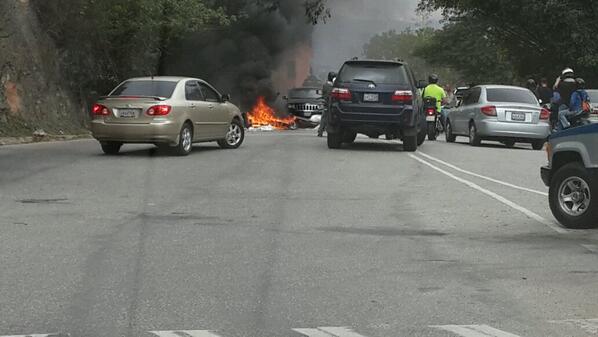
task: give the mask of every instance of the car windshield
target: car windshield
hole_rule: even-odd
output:
[[[109,96],[153,96],[167,98],[171,97],[178,82],[172,81],[150,80],[137,80],[133,81],[126,81],[116,88]]]
[[[322,96],[322,91],[318,89],[313,89],[303,88],[301,89],[294,89],[289,91],[289,98],[294,99],[308,99],[313,98],[311,99],[321,98]]]
[[[348,63],[344,65],[338,77],[338,81],[343,82],[371,82],[375,84],[402,84],[404,85],[409,83],[408,76],[403,65],[391,63],[364,63]]]
[[[491,102],[518,103],[538,105],[538,101],[531,91],[522,89],[496,88],[488,88],[487,91],[487,101]]]

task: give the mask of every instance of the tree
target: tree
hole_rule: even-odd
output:
[[[483,1],[471,0],[421,0],[419,6],[421,11],[443,10],[444,16],[450,23],[447,29],[458,29],[454,26],[471,27],[484,31],[483,36],[494,44],[503,58],[512,65],[516,76],[523,78],[529,76],[555,76],[566,66],[574,67],[578,74],[585,76],[591,82],[598,84],[598,75],[594,70],[598,63],[598,42],[594,36],[598,28],[598,5],[597,1],[577,0],[548,1],[544,0],[487,0]],[[478,31],[468,31],[478,37],[482,34]]]
[[[423,28],[415,30],[408,29],[401,32],[397,32],[393,30],[376,35],[364,46],[364,53],[367,58],[378,59],[401,59],[407,62],[411,67],[417,76],[421,79],[427,78],[429,74],[434,73],[438,74],[444,83],[456,83],[460,81],[459,74],[452,69],[441,62],[429,62],[420,54],[420,50],[425,49],[434,39],[437,33],[433,28]]]

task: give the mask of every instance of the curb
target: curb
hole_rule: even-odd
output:
[[[0,137],[0,146],[12,145],[25,144],[37,143],[54,142],[69,141],[83,139],[91,139],[91,134],[80,134],[78,135],[48,135],[41,138],[39,137],[28,136],[22,137]]]

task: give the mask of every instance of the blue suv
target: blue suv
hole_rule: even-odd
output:
[[[402,139],[404,151],[415,152],[425,137],[425,129],[421,125],[424,120],[421,95],[419,95],[417,82],[413,73],[407,64],[399,61],[367,60],[351,60],[344,63],[338,74],[331,73],[330,77],[336,77],[330,97],[330,106],[329,123],[327,128],[328,136],[328,147],[332,149],[340,148],[343,143],[353,143],[358,133],[364,134],[372,138],[378,138],[384,134],[387,140]]]

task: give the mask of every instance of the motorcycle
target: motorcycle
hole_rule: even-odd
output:
[[[443,130],[442,121],[441,123],[440,115],[437,109],[437,102],[435,98],[425,97],[424,100],[424,109],[426,114],[427,130],[427,136],[430,141],[435,141],[440,134]]]

